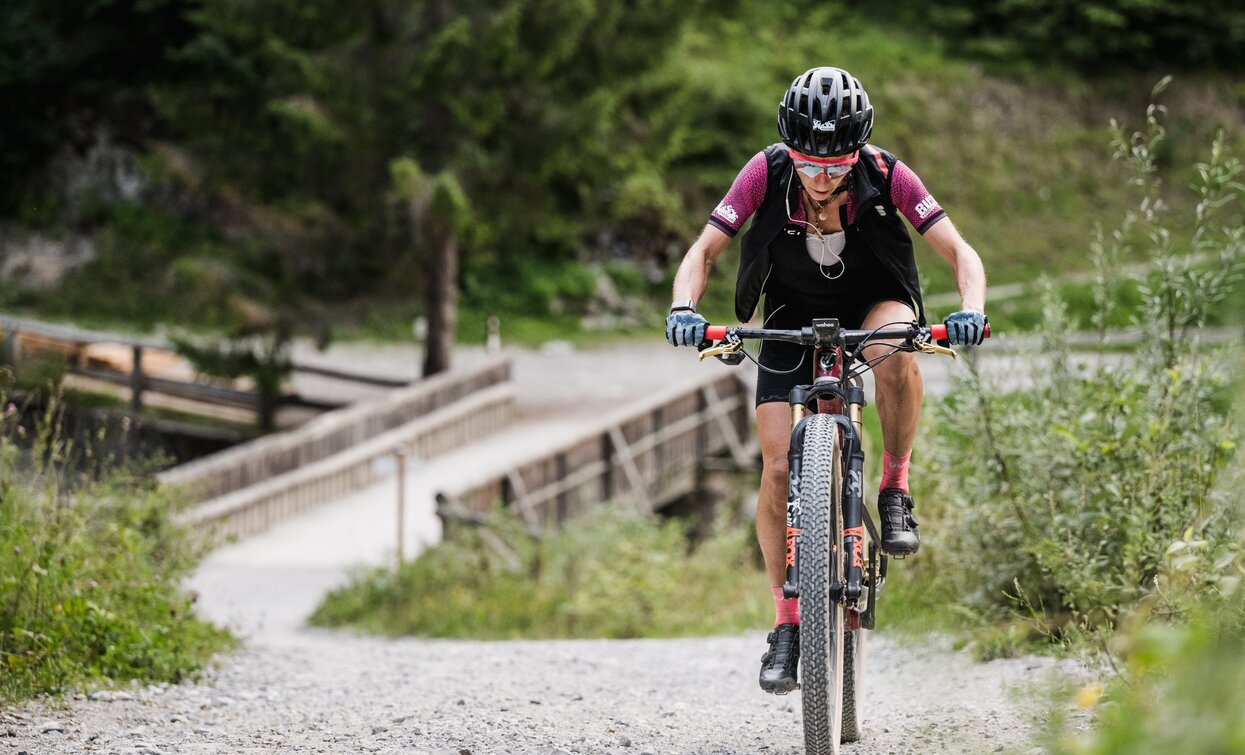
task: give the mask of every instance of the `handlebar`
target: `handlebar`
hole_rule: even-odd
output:
[[[729,334],[741,339],[777,340],[809,345],[813,345],[813,333],[811,328],[802,328],[797,330],[751,329],[742,327],[724,326],[710,326],[706,328],[705,339],[713,341],[727,340]],[[947,340],[947,329],[945,324],[936,324],[923,328],[916,325],[878,330],[841,330],[845,343],[850,345],[869,339],[916,339],[923,336],[933,341]],[[990,326],[985,326],[985,337],[990,337]]]
[[[705,333],[705,340],[721,342],[701,352],[701,359],[711,356],[725,357],[739,352],[745,339],[770,340],[788,342],[808,346],[820,344],[824,346],[838,344],[852,346],[874,340],[896,340],[905,341],[918,351],[929,353],[937,353],[955,357],[955,352],[948,348],[936,345],[935,341],[946,341],[947,329],[945,323],[922,327],[914,323],[902,326],[870,330],[820,330],[814,327],[804,327],[797,330],[759,329],[736,326],[707,326]],[[990,327],[986,325],[984,337],[990,337]],[[815,326],[828,321],[814,321]]]

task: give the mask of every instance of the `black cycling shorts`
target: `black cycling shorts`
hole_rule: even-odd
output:
[[[763,341],[758,359],[759,366],[756,390],[756,405],[772,402],[787,402],[794,386],[811,384],[813,379],[813,347],[777,341]],[[765,305],[766,318],[764,327],[776,329],[797,329],[809,326],[814,318],[837,317],[844,329],[859,329],[867,316],[878,303],[893,300],[912,306],[905,293],[900,289],[895,292],[869,292],[864,296],[838,298],[833,304],[819,310],[800,305],[781,306],[767,298]]]

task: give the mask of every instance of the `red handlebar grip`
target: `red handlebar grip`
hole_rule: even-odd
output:
[[[936,341],[947,339],[947,329],[945,324],[936,324],[931,326],[931,337]],[[990,335],[990,327],[988,323],[984,330],[984,338],[988,338]]]
[[[708,326],[706,329],[705,336],[706,340],[717,341],[726,339],[727,326]]]

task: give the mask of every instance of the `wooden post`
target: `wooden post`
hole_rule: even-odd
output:
[[[395,450],[397,465],[397,546],[396,553],[398,570],[404,565],[404,546],[406,482],[406,469],[407,449],[405,445],[399,445]]]
[[[134,413],[140,413],[142,409],[142,394],[144,387],[144,377],[142,369],[143,345],[132,345],[132,352],[133,356],[130,383],[131,392],[130,403],[130,410]]]
[[[486,321],[486,352],[492,354],[500,353],[501,348],[500,321],[496,315],[490,315]]]
[[[610,501],[616,493],[617,489],[614,470],[615,460],[615,453],[610,433],[605,433],[600,438],[600,447],[599,454],[604,466],[602,477],[602,486],[601,501]]]
[[[557,522],[559,526],[566,522],[571,515],[568,495],[566,491],[560,489],[556,497],[556,512]],[[559,481],[565,480],[569,470],[566,452],[561,452],[556,457],[556,479]]]
[[[11,326],[5,329],[4,340],[0,347],[0,367],[8,367],[15,376],[17,370],[17,344],[18,332],[15,327]]]

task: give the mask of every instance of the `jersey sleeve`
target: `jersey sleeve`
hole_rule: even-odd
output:
[[[896,161],[891,186],[892,202],[918,232],[923,234],[938,221],[946,217],[946,213],[927,190],[918,176],[901,161]]]
[[[764,199],[767,181],[767,162],[764,150],[754,155],[738,174],[728,192],[710,215],[708,223],[734,237],[750,216],[755,213]]]

